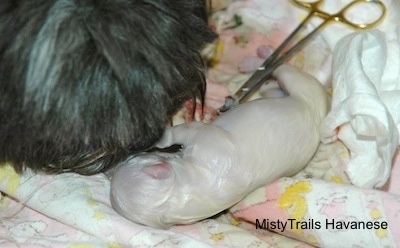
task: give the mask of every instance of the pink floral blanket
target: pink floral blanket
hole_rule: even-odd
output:
[[[168,230],[158,230],[138,225],[123,218],[112,209],[109,199],[110,182],[104,174],[87,177],[74,174],[50,175],[34,174],[28,171],[22,175],[16,174],[8,164],[0,167],[0,247],[65,247],[74,248],[107,247],[113,248],[126,247],[353,247],[400,247],[400,181],[400,155],[393,147],[397,148],[399,140],[389,137],[398,137],[400,114],[397,110],[400,105],[389,99],[398,99],[400,80],[400,45],[398,37],[400,7],[398,1],[384,0],[388,10],[386,19],[379,27],[380,33],[362,33],[361,39],[353,30],[336,24],[327,28],[304,49],[288,62],[316,76],[332,95],[332,112],[329,120],[344,116],[341,111],[345,109],[351,118],[359,113],[350,112],[364,102],[357,102],[355,106],[345,105],[345,101],[360,93],[356,91],[345,91],[339,79],[348,72],[337,61],[342,61],[339,55],[343,50],[333,50],[345,36],[355,34],[345,41],[350,47],[354,47],[352,55],[360,61],[360,65],[367,74],[365,58],[370,52],[387,52],[382,63],[371,68],[382,68],[382,72],[375,70],[372,75],[381,75],[374,86],[377,102],[382,103],[387,114],[385,121],[375,116],[368,122],[361,118],[337,124],[325,123],[326,131],[331,125],[335,131],[321,145],[315,156],[308,166],[294,177],[280,179],[255,191],[231,208],[218,215],[191,225],[173,227]],[[205,49],[204,54],[210,64],[205,110],[197,112],[196,118],[203,117],[205,122],[215,118],[215,109],[222,105],[226,95],[238,88],[260,62],[261,57],[275,48],[304,17],[304,12],[285,0],[213,0],[212,4],[215,12],[210,18],[211,24],[220,37],[213,45]],[[356,130],[361,126],[372,134],[377,124],[383,131],[373,135],[375,146],[352,142],[350,132],[341,134],[341,130]],[[193,106],[190,102],[174,117],[175,124],[191,120],[190,111]],[[368,178],[368,183],[386,181],[384,172],[388,168],[389,178],[383,187],[373,188],[360,179]],[[342,0],[330,0],[326,7],[332,9],[350,1]],[[362,170],[353,170],[355,159],[361,158]],[[373,46],[376,37],[380,41],[379,46]],[[351,89],[363,89],[366,87],[357,85]],[[388,120],[391,125],[379,125]],[[369,76],[369,81],[373,82],[374,76]],[[374,171],[379,165],[382,169]]]

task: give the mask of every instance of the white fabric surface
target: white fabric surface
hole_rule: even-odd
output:
[[[323,142],[327,143],[339,139],[347,146],[351,154],[351,159],[346,166],[345,170],[353,184],[362,187],[381,187],[388,179],[394,154],[398,145],[400,116],[398,108],[400,104],[400,81],[399,77],[400,63],[399,44],[398,39],[389,38],[386,34],[377,30],[356,32],[348,35],[339,41],[335,48],[333,59],[333,80],[332,85],[333,89],[332,110],[325,119],[321,127]]]

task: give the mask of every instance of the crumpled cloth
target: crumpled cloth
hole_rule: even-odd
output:
[[[399,143],[400,103],[400,77],[399,72],[400,64],[399,41],[394,39],[389,42],[383,32],[376,30],[352,33],[340,40],[336,46],[333,55],[333,80],[332,84],[333,90],[332,109],[321,125],[322,141],[328,143],[340,139],[350,151],[351,157],[345,169],[352,183],[357,186],[368,188],[383,186],[389,176],[393,158]]]
[[[342,167],[351,156],[342,142],[338,141],[328,144],[322,144],[311,162],[302,172],[291,178],[282,178],[253,192],[229,210],[240,221],[244,220],[257,226],[257,222],[262,226],[263,220],[275,232],[307,243],[317,247],[397,247],[400,243],[400,230],[398,226],[400,219],[400,183],[397,179],[400,171],[400,153],[397,154],[389,183],[382,189],[364,189],[352,185]],[[353,222],[364,224],[371,222],[378,226],[371,228],[360,226],[360,228],[348,227]],[[287,226],[273,226],[278,220]]]

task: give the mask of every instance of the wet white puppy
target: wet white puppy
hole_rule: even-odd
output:
[[[320,123],[327,113],[329,106],[328,97],[322,85],[314,78],[288,65],[282,65],[275,71],[274,76],[286,95],[280,98],[264,98],[238,106],[219,117],[210,124],[196,122],[180,125],[167,130],[158,147],[165,147],[175,144],[183,144],[183,149],[177,153],[145,153],[128,160],[116,170],[111,183],[111,201],[116,211],[134,222],[154,227],[165,228],[175,224],[188,224],[214,215],[238,202],[245,196],[259,187],[284,176],[291,176],[303,168],[311,159],[316,151],[320,141],[319,130]]]

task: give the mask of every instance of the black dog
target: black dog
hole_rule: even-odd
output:
[[[0,163],[10,162],[19,173],[27,168],[48,173],[75,172],[88,175],[104,171],[126,158],[129,154],[149,148],[160,138],[168,121],[183,102],[199,92],[204,95],[204,66],[198,53],[205,44],[211,42],[215,37],[208,27],[205,18],[205,0],[2,0],[0,4]]]

